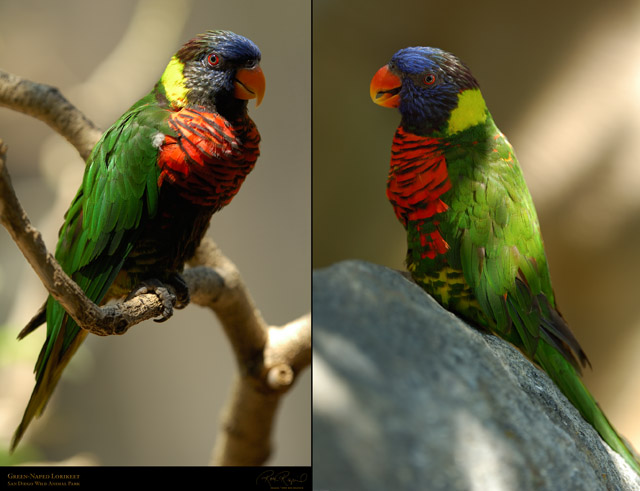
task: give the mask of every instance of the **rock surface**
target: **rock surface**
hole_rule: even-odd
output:
[[[399,272],[364,262],[350,260],[313,273],[314,413],[313,467],[315,491],[374,490],[640,490],[640,479],[617,453],[613,452],[545,375],[508,343],[470,327],[443,308]]]

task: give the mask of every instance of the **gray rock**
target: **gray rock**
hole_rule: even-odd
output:
[[[365,262],[347,261],[313,273],[314,415],[313,466],[315,491],[392,490],[621,490],[640,489],[640,479],[619,455],[611,450],[546,376],[508,343],[471,327],[447,311],[399,272]]]

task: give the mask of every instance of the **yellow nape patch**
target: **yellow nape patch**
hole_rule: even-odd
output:
[[[184,83],[184,77],[183,73],[184,65],[177,57],[173,56],[170,61],[161,78],[161,82],[164,87],[167,99],[175,106],[184,106],[186,102],[187,89]]]
[[[469,89],[462,92],[458,95],[458,107],[452,111],[449,121],[447,130],[449,134],[457,133],[485,121],[487,116],[487,109],[486,104],[479,89]]]

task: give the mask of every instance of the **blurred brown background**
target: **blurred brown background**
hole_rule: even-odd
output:
[[[267,87],[262,106],[249,110],[263,137],[259,162],[232,203],[213,218],[210,234],[239,269],[260,310],[269,324],[282,325],[310,311],[310,117],[311,64],[310,3],[296,0],[251,1],[169,0],[113,0],[109,2],[70,0],[64,2],[0,1],[0,69],[57,87],[92,120],[105,129],[137,99],[150,91],[172,54],[191,37],[208,29],[228,29],[251,38],[261,48]],[[163,324],[143,323],[121,337],[89,338],[69,366],[43,418],[33,423],[21,447],[24,457],[58,461],[81,455],[73,461],[105,465],[207,465],[216,434],[222,402],[226,400],[236,368],[227,341],[211,312],[192,305]],[[0,108],[0,136],[9,147],[8,164],[19,198],[52,251],[63,215],[82,178],[83,164],[73,148],[44,124],[23,115]],[[0,232],[0,448],[0,457],[6,458],[6,448],[34,385],[32,369],[45,336],[43,330],[18,343],[14,337],[45,299],[45,292],[4,228]],[[269,465],[310,465],[310,373],[308,369],[285,399],[277,420],[274,453]]]
[[[557,296],[561,308],[593,364],[593,370],[587,370],[584,379],[617,429],[640,449],[640,310],[638,277],[640,272],[640,5],[637,0],[516,2],[504,0],[446,2],[401,0],[395,2],[322,0],[314,2],[313,65],[313,262],[316,269],[350,257],[402,269],[406,237],[385,196],[392,136],[399,121],[399,113],[372,104],[368,89],[372,75],[400,48],[426,44],[454,52],[472,68],[497,124],[514,145],[538,210]]]

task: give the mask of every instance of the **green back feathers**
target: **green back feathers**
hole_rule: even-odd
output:
[[[494,124],[488,111],[484,121],[459,132],[449,138],[445,155],[452,188],[443,198],[450,208],[445,220],[439,221],[443,236],[453,249],[449,255],[452,267],[461,269],[482,308],[494,325],[489,327],[506,335],[513,325],[518,329],[528,353],[533,354],[537,343],[539,318],[512,315],[512,301],[522,313],[530,311],[532,299],[541,294],[546,296],[551,306],[555,304],[548,268],[536,212],[519,165],[510,145]]]
[[[87,163],[82,185],[65,216],[65,222],[61,229],[56,252],[56,258],[62,267],[85,292],[92,301],[100,304],[131,250],[139,232],[141,219],[155,216],[158,203],[158,179],[160,170],[157,164],[158,146],[154,139],[158,132],[169,134],[173,133],[166,124],[167,112],[156,104],[152,93],[131,107],[104,135],[93,149]],[[41,374],[67,312],[50,297],[47,308],[47,340],[36,369]],[[78,325],[68,318],[62,350],[66,350],[79,330]]]
[[[570,401],[611,447],[617,452],[639,473],[640,467],[637,458],[619,436],[580,379],[581,368],[589,361],[557,310],[537,215],[520,167],[511,146],[495,125],[489,113],[481,123],[465,125],[463,120],[469,122],[478,117],[471,111],[447,128],[465,128],[447,135],[443,149],[452,188],[441,197],[450,208],[437,218],[437,227],[450,247],[445,256],[434,261],[426,260],[409,266],[417,282],[430,291],[436,283],[427,279],[437,277],[450,283],[448,292],[473,295],[471,301],[447,300],[457,314],[494,332],[523,350],[530,358],[540,365]],[[466,285],[462,285],[454,273],[462,271]],[[416,223],[408,225],[410,237]],[[437,275],[425,271],[441,268]]]

